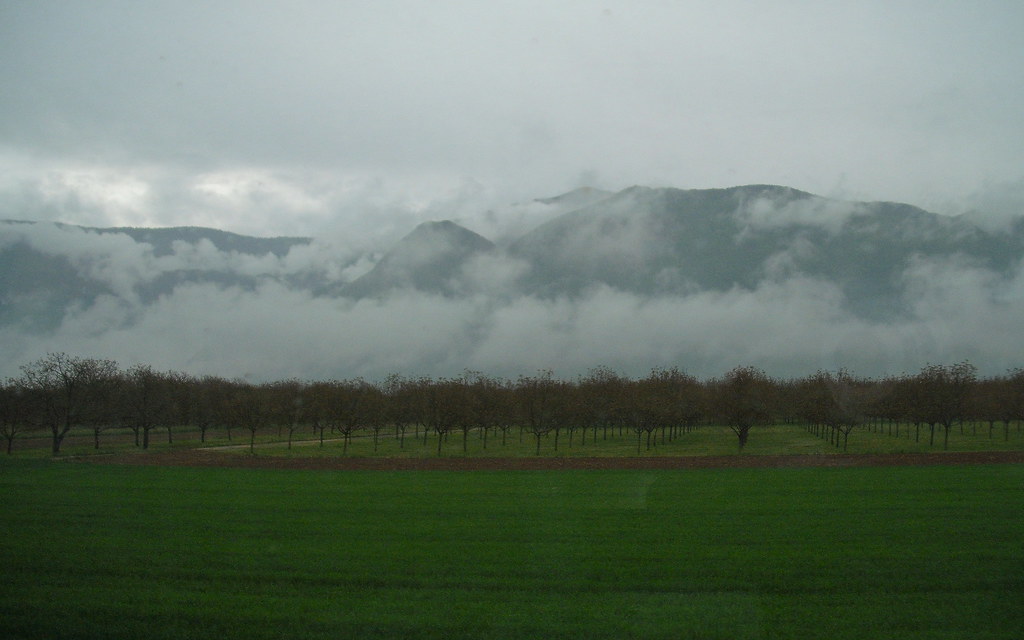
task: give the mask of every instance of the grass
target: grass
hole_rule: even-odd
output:
[[[437,455],[437,435],[429,434],[426,444],[409,433],[402,448],[392,434],[379,440],[376,450],[369,435],[351,439],[347,453],[343,453],[341,441],[329,440],[321,448],[315,440],[297,443],[290,449],[277,439],[267,438],[257,451],[259,455],[307,457],[347,455],[353,457],[428,457]],[[806,431],[802,426],[781,424],[756,428],[743,451],[744,455],[801,454],[826,454],[843,452],[829,442]],[[720,426],[705,426],[678,436],[674,441],[662,442],[660,438],[649,450],[644,440],[641,444],[640,456],[733,455],[737,453],[737,438],[728,427]],[[451,433],[441,448],[441,455],[448,457],[535,457],[536,443],[530,434],[519,435],[518,429],[511,429],[503,446],[500,435],[491,432],[486,449],[479,432],[470,432],[464,452],[461,432]],[[541,456],[580,456],[619,457],[637,455],[637,439],[634,433],[609,432],[607,438],[599,431],[595,441],[593,432],[588,430],[586,443],[581,445],[578,433],[570,446],[566,433],[560,435],[557,450],[551,433],[542,440]],[[913,432],[902,426],[899,437],[860,429],[850,435],[847,453],[864,453],[939,452],[943,450],[941,434],[937,432],[935,444],[930,446],[926,428],[921,432],[919,441],[915,441]],[[977,434],[968,429],[962,435],[955,429],[950,435],[949,451],[986,451],[1019,450],[1024,447],[1024,435],[1012,429],[1008,441],[1003,440],[1001,430],[990,440],[985,429],[979,428]],[[246,447],[235,450],[238,455],[249,455]]]
[[[290,449],[286,446],[287,435],[272,428],[260,430],[256,438],[257,454],[274,456],[431,457],[438,455],[436,434],[429,434],[426,443],[409,430],[402,447],[390,430],[382,435],[375,450],[370,432],[361,432],[351,440],[346,453],[338,436],[326,434],[327,440],[321,448],[318,439],[307,426],[294,432],[294,446]],[[824,454],[843,452],[825,440],[808,432],[800,425],[779,424],[754,428],[743,455],[798,454]],[[452,432],[441,446],[441,455],[447,457],[532,457],[536,455],[536,443],[531,435],[514,428],[509,431],[504,445],[499,432],[491,431],[485,447],[480,431],[469,432],[464,452],[462,432]],[[641,441],[640,456],[732,455],[737,454],[737,439],[729,428],[722,426],[703,426],[664,443],[659,435],[650,449]],[[583,445],[578,432],[570,445],[567,432],[560,433],[556,450],[554,433],[547,435],[541,442],[541,456],[637,456],[637,434],[612,430],[607,433],[587,430],[587,441]],[[849,437],[847,453],[873,453],[942,452],[942,429],[936,429],[935,443],[930,446],[927,427],[922,428],[917,440],[912,426],[900,425],[899,437],[858,427]],[[249,456],[249,431],[235,428],[232,439],[227,438],[224,429],[208,430],[205,444],[200,442],[198,429],[175,426],[173,443],[168,445],[165,427],[151,433],[150,451],[197,447],[234,447],[224,451]],[[950,432],[949,451],[999,451],[1024,449],[1024,433],[1017,422],[1012,425],[1005,441],[1001,424],[989,438],[987,423],[967,424],[962,434],[957,426]],[[134,446],[131,431],[123,429],[112,429],[101,434],[100,449],[95,449],[91,432],[74,428],[65,441],[61,451],[63,457],[86,456],[142,451]],[[50,440],[37,432],[15,440],[14,458],[50,458]]]
[[[670,471],[508,472],[333,472],[125,467],[16,459],[0,461],[0,529],[5,557],[0,569],[0,636],[7,638],[325,638],[358,637],[480,638],[1017,638],[1024,625],[1023,466]]]

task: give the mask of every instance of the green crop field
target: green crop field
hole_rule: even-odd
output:
[[[136,467],[16,459],[0,461],[0,541],[0,637],[9,638],[470,638],[1021,638],[1024,614],[1024,465],[766,470],[515,472],[344,472]]]

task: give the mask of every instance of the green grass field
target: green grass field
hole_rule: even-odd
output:
[[[425,443],[410,430],[402,447],[391,430],[383,432],[375,450],[372,437],[366,431],[353,438],[346,453],[338,436],[329,434],[323,447],[309,428],[296,430],[292,449],[286,446],[287,433],[268,428],[257,433],[256,453],[269,456],[433,457],[438,455],[437,436],[429,433]],[[743,455],[843,453],[842,449],[796,425],[780,424],[754,428]],[[514,428],[509,430],[504,445],[500,433],[492,429],[485,443],[479,430],[468,433],[464,452],[462,432],[452,432],[441,446],[442,457],[535,457],[536,443],[532,436]],[[587,430],[585,444],[576,433],[571,442],[568,433],[560,433],[556,449],[554,433],[544,436],[540,456],[591,456],[628,457],[637,455],[637,435],[626,431],[595,432]],[[641,441],[640,456],[732,455],[737,453],[737,439],[729,428],[722,426],[703,426],[665,442],[657,435],[651,448],[647,448],[645,439]],[[930,445],[927,427],[922,428],[917,439],[911,425],[900,425],[898,435],[858,428],[849,436],[847,452],[853,454],[943,452],[942,430],[937,430],[934,443]],[[1024,449],[1024,430],[1015,422],[1005,434],[999,424],[990,437],[987,423],[967,424],[962,432],[956,425],[949,437],[949,451],[1018,451]],[[230,441],[223,429],[210,430],[205,444],[200,443],[198,430],[175,426],[173,444],[168,444],[164,427],[153,432],[150,451],[197,447],[234,447],[224,452],[248,456],[249,432],[236,429]],[[61,457],[86,456],[142,451],[133,445],[130,430],[113,430],[102,434],[100,449],[94,449],[91,432],[75,428],[66,440],[61,450]],[[51,458],[49,440],[40,432],[15,440],[13,456],[17,458]]]
[[[666,471],[496,472],[338,472],[130,467],[16,459],[0,461],[0,541],[0,637],[9,638],[505,638],[1020,638],[1024,623],[1024,465],[953,467]]]

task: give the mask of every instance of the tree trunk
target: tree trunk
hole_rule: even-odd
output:
[[[741,427],[737,433],[739,442],[739,450],[742,451],[747,441],[749,434],[749,427]]]

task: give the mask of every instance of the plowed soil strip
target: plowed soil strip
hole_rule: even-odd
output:
[[[787,455],[751,455],[660,457],[621,457],[453,458],[449,457],[429,458],[287,457],[229,454],[199,449],[164,452],[82,457],[75,460],[109,464],[313,470],[375,470],[388,471],[441,470],[445,471],[635,469],[782,468],[929,465],[950,465],[1024,463],[1024,451],[883,454]]]

